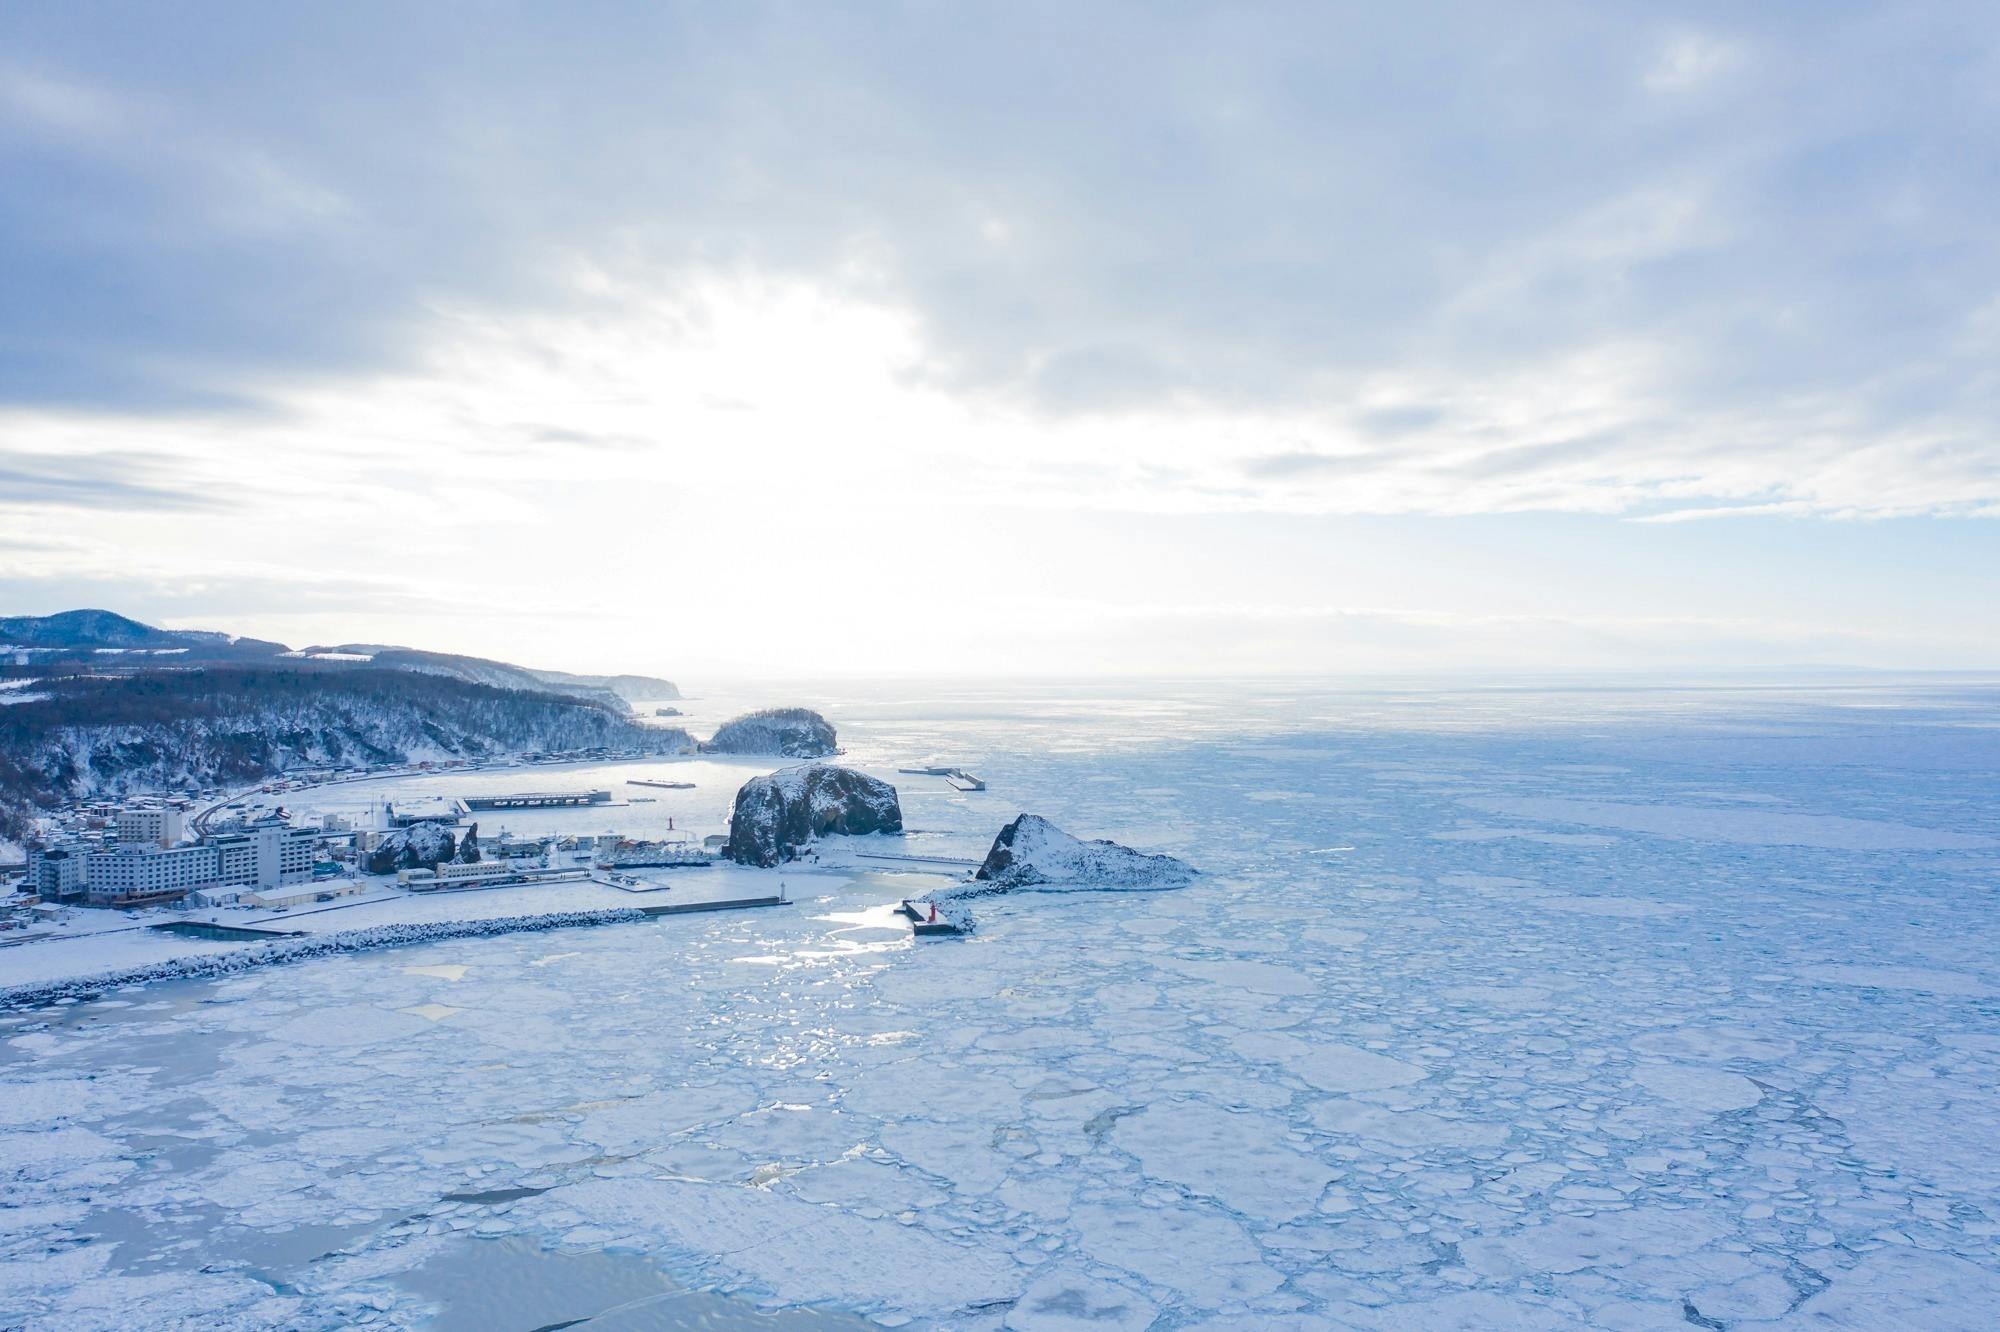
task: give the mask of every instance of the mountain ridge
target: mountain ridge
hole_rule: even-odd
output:
[[[354,644],[293,649],[285,644],[204,630],[167,630],[100,608],[80,608],[42,616],[0,617],[0,658],[11,653],[17,666],[88,665],[87,674],[126,674],[150,668],[178,669],[215,664],[267,664],[278,667],[307,662],[316,666],[362,670],[398,670],[449,677],[502,689],[559,694],[627,709],[637,701],[682,697],[674,681],[640,674],[592,675],[534,669],[496,660],[392,645]]]
[[[34,812],[84,800],[260,781],[302,768],[369,767],[527,752],[574,752],[595,749],[664,754],[692,753],[694,742],[684,730],[646,724],[621,706],[563,694],[506,689],[417,671],[316,669],[208,665],[197,669],[68,676],[44,682],[31,700],[0,707],[0,839],[20,839],[32,825]]]

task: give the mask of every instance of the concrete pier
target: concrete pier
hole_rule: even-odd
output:
[[[763,897],[723,900],[710,900],[641,906],[639,910],[649,916],[656,916],[786,905],[790,905],[790,899],[781,895]]]
[[[579,792],[534,792],[498,795],[464,797],[462,802],[469,811],[589,806],[609,803],[613,797],[609,790],[592,790]]]
[[[899,773],[906,775],[925,775],[943,777],[953,788],[962,792],[975,792],[987,789],[985,781],[959,768],[952,767],[899,768]]]

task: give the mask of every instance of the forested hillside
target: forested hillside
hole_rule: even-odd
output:
[[[555,694],[503,689],[420,672],[247,668],[218,668],[116,677],[75,677],[38,682],[38,700],[0,707],[0,836],[19,826],[27,809],[98,796],[249,782],[306,767],[378,765],[509,753],[607,748],[662,753],[691,751],[693,742],[682,730],[642,725],[610,705]]]

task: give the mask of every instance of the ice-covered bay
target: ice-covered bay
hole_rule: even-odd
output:
[[[756,1309],[788,1306],[781,1328],[891,1324],[975,1328],[1987,1328],[1999,1303],[2000,921],[1995,918],[2000,744],[1991,689],[1882,690],[1861,710],[1850,693],[1371,694],[1235,689],[828,697],[852,760],[879,770],[944,759],[989,779],[984,796],[903,778],[907,822],[929,854],[968,852],[1019,809],[1186,858],[1207,874],[1177,893],[987,899],[972,940],[914,947],[886,907],[923,881],[863,871],[789,877],[798,909],[470,939],[328,959],[0,1016],[0,1321],[37,1328],[211,1327],[530,1326],[602,1314],[602,1326],[764,1326]]]

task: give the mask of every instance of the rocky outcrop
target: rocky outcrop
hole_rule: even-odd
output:
[[[451,829],[442,823],[421,822],[382,835],[367,855],[366,868],[370,874],[390,874],[402,869],[433,868],[440,863],[452,861],[457,852],[457,841]],[[477,842],[473,837],[473,860],[478,859]]]
[[[821,758],[837,753],[835,728],[816,712],[800,708],[755,711],[726,722],[701,749],[706,753],[770,755],[797,758]]]
[[[1067,888],[1086,891],[1162,889],[1185,886],[1197,871],[1173,856],[1143,853],[1107,840],[1086,841],[1073,837],[1038,815],[1023,814],[1002,829],[974,878],[992,889],[1035,887]]]
[[[813,838],[830,834],[861,834],[902,831],[902,818],[896,789],[888,783],[854,770],[824,763],[814,763],[751,779],[738,791],[732,811],[725,857],[740,864],[770,867],[796,858]]]

